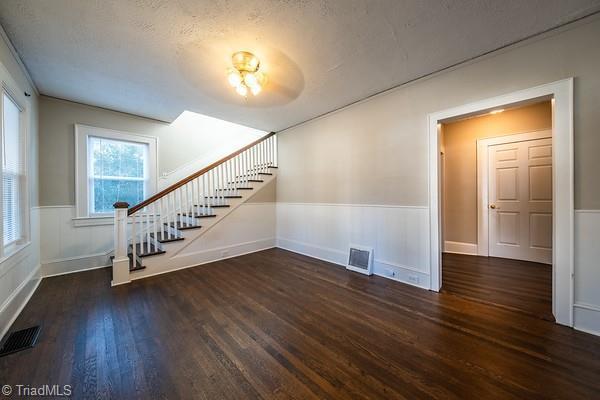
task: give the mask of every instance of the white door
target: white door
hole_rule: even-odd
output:
[[[547,138],[488,146],[489,174],[488,184],[489,214],[489,256],[508,258],[551,264],[552,260],[552,138]]]

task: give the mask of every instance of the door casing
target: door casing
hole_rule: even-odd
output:
[[[429,163],[429,254],[430,290],[439,291],[441,287],[442,270],[441,251],[443,247],[441,241],[441,216],[440,147],[441,139],[440,124],[456,118],[477,115],[499,108],[522,105],[545,99],[551,99],[553,108],[553,148],[552,152],[553,164],[553,254],[552,258],[553,272],[553,313],[557,323],[573,327],[574,218],[574,156],[573,133],[573,77],[562,80],[482,100],[432,113],[428,115]]]

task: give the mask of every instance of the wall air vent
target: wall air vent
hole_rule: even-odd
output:
[[[354,245],[349,245],[349,256],[348,260],[347,269],[367,275],[373,275],[373,248],[369,247],[360,246]]]

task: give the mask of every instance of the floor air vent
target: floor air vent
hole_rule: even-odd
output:
[[[11,333],[5,341],[4,344],[0,350],[0,357],[23,350],[33,347],[36,343],[40,332],[40,326],[36,326],[28,328],[22,330]]]
[[[347,269],[364,274],[369,275],[373,275],[373,248],[366,247],[362,246],[350,245],[349,252],[349,258],[348,260]]]

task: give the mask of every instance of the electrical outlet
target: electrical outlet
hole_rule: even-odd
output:
[[[409,275],[408,276],[408,281],[412,283],[417,284],[419,283],[419,277],[416,275],[411,275],[413,274]]]
[[[227,251],[222,251],[221,256],[223,258],[225,258],[229,256],[229,252]]]
[[[394,269],[385,269],[385,272],[386,276],[392,277],[396,277],[396,271],[392,270]]]

